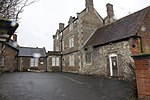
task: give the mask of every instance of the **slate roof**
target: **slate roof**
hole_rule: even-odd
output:
[[[134,13],[123,18],[113,23],[103,27],[97,29],[93,34],[87,41],[83,47],[86,48],[89,46],[97,46],[104,45],[104,44],[113,42],[124,39],[137,35],[137,33],[139,29],[141,24],[145,17],[147,13],[150,9],[150,6],[146,8]]]
[[[15,43],[11,38],[7,44],[6,42],[7,45],[17,50],[19,50],[19,48],[18,44],[15,44]]]
[[[19,47],[19,52],[18,56],[21,57],[33,57],[34,54],[37,53],[41,55],[40,57],[46,57],[46,52],[45,48],[39,48],[25,47]]]

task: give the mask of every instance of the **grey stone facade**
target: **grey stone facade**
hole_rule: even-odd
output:
[[[131,56],[130,47],[130,42],[128,41],[123,41],[119,42],[113,43],[106,45],[95,48],[92,48],[92,47],[86,50],[85,49],[84,56],[84,65],[82,69],[81,68],[80,73],[85,74],[95,75],[99,75],[110,76],[110,65],[109,56],[112,54],[116,54],[117,56],[118,72],[118,76],[123,79],[129,79],[131,75],[131,72],[130,65],[134,66],[133,65],[133,60]],[[90,64],[86,64],[85,54],[88,52],[91,52],[92,54],[92,63]]]
[[[78,73],[82,66],[83,66],[82,55],[82,48],[84,44],[94,31],[98,28],[104,26],[104,22],[100,15],[98,13],[95,9],[93,4],[93,0],[86,0],[86,8],[82,11],[79,13],[77,13],[77,18],[71,16],[66,27],[64,27],[64,25],[60,24],[59,25],[59,29],[55,32],[57,33],[53,36],[54,42],[54,51],[58,51],[62,52],[62,65],[63,71],[68,72]],[[68,39],[72,38],[73,36],[73,45],[71,48],[69,42],[70,40]],[[74,61],[72,62],[70,62],[70,58],[73,56]],[[72,65],[70,65],[70,63],[75,63]],[[62,28],[63,25],[64,28]]]
[[[19,52],[17,57],[18,59],[18,67],[19,71],[47,71],[47,60],[46,51],[44,47],[42,48],[35,47],[37,48],[31,47],[19,47]]]
[[[53,37],[54,41],[54,51],[60,50],[61,54],[62,60],[61,66],[62,64],[63,71],[68,72],[78,73],[92,75],[102,75],[110,77],[111,76],[115,77],[119,77],[120,79],[124,79],[131,80],[135,78],[134,71],[134,62],[132,58],[132,55],[134,55],[142,53],[146,53],[150,51],[149,46],[149,21],[150,7],[148,7],[132,14],[120,19],[117,22],[116,20],[113,9],[113,5],[109,4],[106,5],[107,9],[107,15],[108,16],[103,19],[102,19],[94,8],[93,4],[93,0],[86,0],[86,8],[82,11],[79,13],[77,13],[77,18],[73,17],[70,17],[69,21],[67,26],[63,28],[62,27],[58,29],[56,33]],[[73,43],[71,47],[70,46],[70,41],[73,41]],[[70,40],[73,36],[73,40],[72,39]]]
[[[61,71],[61,56],[60,52],[53,51],[49,51],[47,54],[47,70],[48,72],[52,72]],[[56,59],[59,59],[59,62],[56,62]],[[53,60],[54,58],[54,62]],[[59,64],[56,64],[57,63]]]

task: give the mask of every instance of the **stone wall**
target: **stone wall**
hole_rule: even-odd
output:
[[[80,58],[82,58],[81,55],[82,52],[80,50],[83,45],[96,28],[102,27],[103,25],[103,19],[102,19],[94,8],[92,4],[90,7],[86,7],[84,10],[79,13],[77,13],[77,18],[69,19],[69,23],[68,24],[64,29],[62,32],[63,38],[63,46],[64,50],[62,51],[63,57],[63,71],[77,73],[82,65],[82,62]],[[72,53],[74,56],[74,66],[69,66],[69,57]],[[61,46],[61,45],[59,45],[61,41],[55,37],[54,40],[54,50],[58,45]],[[73,36],[74,38],[74,45],[73,47],[69,47],[69,38]],[[55,33],[58,34],[62,34],[60,33]]]
[[[28,71],[28,69],[33,70],[40,70],[38,71],[42,70],[40,71],[46,71],[47,62],[47,58],[39,58],[39,62],[37,67],[30,67],[30,57],[18,57],[18,67],[20,71]]]
[[[4,64],[5,62],[4,66],[3,71],[14,72],[12,71],[17,71],[17,60],[16,56],[18,52],[17,50],[9,46],[6,46],[4,54],[5,57]]]
[[[50,55],[52,56],[48,56],[47,59],[47,71],[50,72],[60,72],[61,70],[61,57],[57,55],[58,56],[54,55]],[[59,57],[59,66],[52,66],[52,58],[55,57]]]
[[[135,61],[136,77],[137,84],[138,96],[139,100],[150,100],[150,54],[146,55],[143,55],[133,56]]]
[[[80,72],[81,73],[86,74],[90,74],[101,75],[110,76],[110,70],[109,55],[114,54],[118,55],[117,56],[118,68],[118,73],[120,78],[123,79],[129,79],[133,76],[130,75],[132,75],[132,71],[131,71],[130,67],[133,67],[133,60],[131,56],[130,47],[130,43],[127,41],[123,41],[121,42],[113,43],[103,46],[98,47],[96,48],[92,48],[92,47],[87,49],[84,54],[83,57],[84,61],[84,65]],[[92,63],[90,65],[86,64],[85,55],[86,52],[92,52]]]
[[[80,56],[79,52],[75,52],[70,54],[64,55],[63,56],[63,60],[62,58],[63,62],[62,60],[63,71],[66,72],[78,73],[80,67],[79,64],[79,54]],[[69,56],[73,54],[74,56],[74,65],[70,65],[69,62],[70,62],[69,57]]]

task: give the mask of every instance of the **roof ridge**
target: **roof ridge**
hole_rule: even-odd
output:
[[[25,48],[36,49],[43,49],[45,48],[37,47],[25,47],[21,46],[18,48]]]
[[[97,29],[95,32],[85,45],[84,47],[87,47],[91,45],[94,46],[106,43],[108,43],[122,39],[132,37],[130,36],[135,36],[139,29],[148,12],[149,10],[150,12],[150,6],[149,6],[145,8],[135,12],[120,19],[108,25],[103,26]]]
[[[150,6],[149,6],[147,7],[146,7],[140,10],[134,12],[121,18],[115,21],[114,23],[121,20],[125,19],[127,17],[131,16],[144,10],[149,9],[150,9]]]

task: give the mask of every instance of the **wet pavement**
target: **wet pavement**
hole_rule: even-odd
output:
[[[126,100],[132,92],[129,83],[125,81],[121,81],[117,79],[113,78],[109,79],[102,77],[97,77],[80,75],[67,73],[45,73],[25,72],[16,72],[14,73],[9,73],[1,75],[0,76],[0,100]]]

